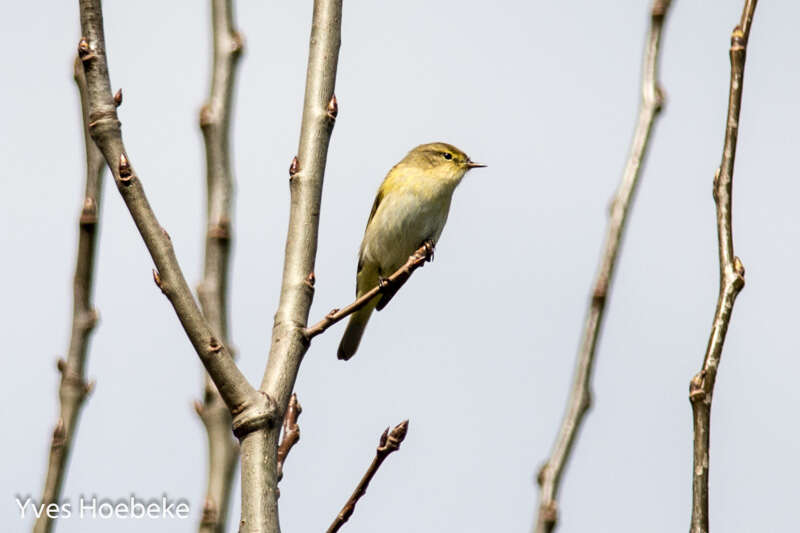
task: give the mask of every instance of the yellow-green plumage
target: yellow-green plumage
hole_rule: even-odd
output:
[[[472,162],[465,153],[453,146],[445,143],[432,143],[418,146],[408,153],[405,158],[392,168],[379,188],[366,228],[359,255],[356,294],[358,298],[377,285],[380,278],[390,276],[426,241],[437,243],[447,219],[453,192],[469,168],[484,166]],[[379,295],[366,306],[351,316],[338,350],[338,358],[349,359],[356,351],[370,316],[383,296]]]

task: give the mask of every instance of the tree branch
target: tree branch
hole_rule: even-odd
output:
[[[385,459],[392,453],[398,450],[407,433],[408,427],[408,420],[405,420],[390,431],[388,426],[380,438],[376,453],[371,464],[340,512],[336,517],[330,527],[328,528],[327,533],[336,533],[348,520],[353,513],[356,505],[362,496],[365,494],[370,482]]]
[[[41,502],[45,509],[49,504],[58,502],[66,473],[68,460],[83,402],[93,387],[85,379],[85,367],[88,351],[89,337],[97,321],[97,314],[91,303],[94,267],[97,245],[103,171],[105,167],[102,155],[89,135],[88,126],[88,109],[86,81],[80,61],[76,58],[74,66],[74,78],[79,90],[81,101],[86,162],[85,190],[83,204],[79,219],[79,232],[76,264],[73,285],[73,302],[72,329],[67,358],[58,360],[58,368],[61,374],[61,381],[59,389],[60,413],[56,426],[53,432],[47,471]],[[50,532],[52,528],[52,520],[45,511],[37,520],[34,527],[34,533]]]
[[[233,416],[234,432],[239,436],[275,417],[275,410],[270,398],[253,389],[236,365],[228,350],[214,334],[195,301],[177,260],[169,236],[159,223],[147,200],[141,181],[135,172],[125,151],[115,102],[111,92],[103,31],[103,22],[100,0],[80,0],[80,17],[83,36],[79,42],[78,51],[87,80],[89,111],[89,131],[105,159],[114,177],[118,189],[157,268],[153,273],[155,282],[170,301],[183,328]]]
[[[709,531],[708,500],[708,488],[711,402],[718,369],[735,299],[744,286],[744,267],[739,258],[734,255],[732,231],[732,181],[737,142],[747,44],[757,0],[746,0],[739,25],[732,31],[730,51],[731,68],[729,98],[723,154],[720,166],[715,174],[713,191],[716,207],[720,276],[719,293],[711,331],[701,370],[690,380],[689,397],[692,406],[694,435],[693,444],[693,495],[691,525],[691,533],[704,533]]]
[[[197,290],[202,311],[211,328],[225,345],[229,345],[227,322],[227,288],[232,230],[231,208],[234,184],[231,168],[230,145],[229,137],[233,91],[236,69],[243,47],[243,39],[234,27],[232,0],[211,0],[211,12],[213,43],[213,62],[210,95],[200,112],[200,126],[205,140],[207,192],[207,215],[204,274]],[[230,499],[230,491],[238,456],[238,444],[231,433],[232,418],[229,411],[210,377],[206,373],[203,405],[196,404],[197,411],[206,429],[208,437],[208,480],[204,507],[199,532],[219,533],[224,532]]]
[[[540,487],[539,506],[535,529],[537,533],[551,532],[555,527],[558,519],[557,494],[562,474],[573,448],[578,431],[591,402],[590,384],[597,343],[629,208],[633,198],[655,120],[662,108],[663,94],[658,81],[658,62],[664,19],[671,4],[671,0],[654,0],[650,16],[650,27],[645,52],[642,77],[642,96],[637,123],[627,163],[612,203],[604,246],[584,327],[583,335],[576,363],[574,379],[563,420],[550,456],[539,472],[538,480]]]
[[[278,480],[282,479],[283,475],[283,467],[286,458],[293,447],[300,440],[300,429],[297,423],[299,416],[302,412],[302,407],[298,401],[296,393],[292,393],[284,419],[283,426],[283,436],[278,448]]]
[[[305,332],[314,290],[312,284],[306,282],[313,274],[317,248],[319,217],[324,174],[330,138],[338,110],[334,91],[341,35],[342,0],[315,0],[314,4],[302,121],[298,153],[290,167],[290,214],[279,305],[275,315],[269,356],[260,389],[276,402],[277,412],[268,427],[250,433],[241,439],[242,461],[242,519],[239,531],[278,533],[280,529],[277,504],[278,490],[277,454],[280,425],[276,421],[281,420],[287,408],[301,362],[309,344]]]
[[[404,284],[415,270],[433,258],[433,246],[426,244],[421,247],[413,254],[409,258],[406,263],[388,278],[344,308],[331,310],[324,318],[314,325],[305,329],[305,335],[309,340],[318,335],[323,333],[331,326],[337,323],[366,305],[376,296],[394,289]]]

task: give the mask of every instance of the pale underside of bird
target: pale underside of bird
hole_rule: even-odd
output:
[[[484,165],[472,162],[464,152],[449,144],[438,142],[418,146],[409,152],[387,175],[378,191],[365,231],[359,254],[356,289],[356,296],[360,297],[402,266],[419,247],[426,243],[434,245],[438,242],[447,220],[453,193],[467,171]],[[338,358],[347,360],[355,354],[373,310],[381,310],[395,293],[378,294],[364,307],[351,316],[338,349]]]

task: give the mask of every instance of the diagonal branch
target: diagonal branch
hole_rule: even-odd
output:
[[[338,515],[328,529],[326,533],[336,533],[346,523],[353,513],[356,505],[360,499],[365,494],[369,484],[383,462],[390,454],[398,450],[407,433],[408,427],[408,419],[395,426],[390,432],[388,426],[381,436],[375,456],[364,475]]]
[[[242,519],[239,531],[279,533],[280,529],[277,504],[278,490],[277,452],[281,420],[288,406],[301,361],[309,346],[305,333],[314,290],[311,282],[316,256],[322,192],[329,142],[338,111],[338,106],[334,93],[341,35],[342,0],[314,0],[303,111],[298,152],[290,167],[290,212],[279,306],[275,314],[269,355],[260,390],[275,401],[277,412],[268,425],[241,438],[242,462]]]
[[[732,181],[737,142],[747,44],[757,0],[746,0],[739,25],[732,31],[730,51],[731,70],[729,96],[724,145],[721,163],[715,175],[713,191],[716,207],[720,276],[719,293],[711,331],[701,370],[690,381],[689,398],[692,406],[694,435],[693,444],[693,496],[691,526],[691,533],[704,533],[709,531],[708,501],[710,426],[711,403],[718,369],[735,299],[744,286],[744,267],[739,258],[734,255],[732,231]]]
[[[388,278],[344,308],[334,309],[315,325],[305,329],[305,334],[309,340],[318,335],[324,333],[327,329],[365,306],[377,295],[395,290],[404,284],[417,268],[423,267],[425,262],[431,261],[433,254],[433,247],[427,243],[421,247],[413,254],[409,258],[406,263]]]
[[[213,40],[213,61],[210,96],[201,109],[200,124],[205,141],[207,193],[207,216],[204,267],[204,274],[197,290],[201,308],[211,328],[225,345],[229,345],[228,329],[227,288],[230,259],[230,241],[232,236],[231,209],[234,184],[231,168],[230,145],[229,137],[233,91],[236,69],[243,47],[243,39],[233,26],[233,11],[232,0],[211,0],[211,13]],[[199,531],[220,533],[224,532],[230,499],[231,487],[238,457],[238,444],[231,433],[231,415],[210,377],[206,373],[203,403],[195,405],[208,434],[208,478],[205,501]]]
[[[61,381],[59,390],[60,406],[59,418],[53,433],[46,477],[41,503],[46,509],[49,504],[58,502],[66,472],[69,455],[82,405],[92,386],[85,378],[85,367],[88,351],[89,337],[97,321],[97,314],[91,303],[94,267],[97,245],[103,171],[105,167],[102,155],[91,138],[88,128],[88,108],[86,80],[80,61],[76,58],[74,68],[74,78],[80,92],[83,120],[83,129],[86,154],[86,171],[84,199],[79,221],[79,237],[73,287],[73,309],[71,337],[67,357],[58,361],[58,368],[61,374]],[[34,532],[42,533],[52,530],[52,518],[45,512],[35,522]]]
[[[650,16],[650,27],[645,52],[642,79],[642,96],[637,123],[627,163],[619,186],[612,203],[605,242],[584,327],[583,335],[576,363],[575,375],[565,414],[550,456],[540,471],[538,478],[540,487],[539,506],[535,529],[537,533],[550,532],[555,528],[558,516],[557,495],[562,474],[573,448],[578,431],[591,402],[590,384],[597,343],[625,225],[648,145],[654,122],[662,107],[663,95],[658,80],[658,61],[663,27],[666,14],[671,4],[671,0],[654,0]]]
[[[157,268],[153,273],[155,282],[170,301],[182,326],[199,357],[234,417],[234,432],[240,434],[275,417],[274,405],[267,396],[256,391],[248,382],[236,365],[229,351],[215,335],[194,299],[177,260],[169,236],[159,223],[147,199],[140,179],[136,174],[124,147],[114,99],[111,93],[103,30],[103,22],[100,0],[80,0],[80,17],[83,36],[79,42],[78,51],[87,80],[89,111],[89,131],[105,159],[113,175],[118,189]]]

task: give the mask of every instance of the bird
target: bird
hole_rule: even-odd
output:
[[[377,192],[368,220],[359,252],[356,280],[356,298],[361,297],[401,267],[411,255],[425,243],[433,249],[440,237],[447,220],[454,191],[469,170],[487,166],[472,161],[464,152],[452,145],[441,141],[417,146],[389,171]],[[394,295],[395,291],[378,294],[363,307],[351,315],[338,348],[338,359],[348,360],[356,353],[366,326],[374,310],[381,311]]]

